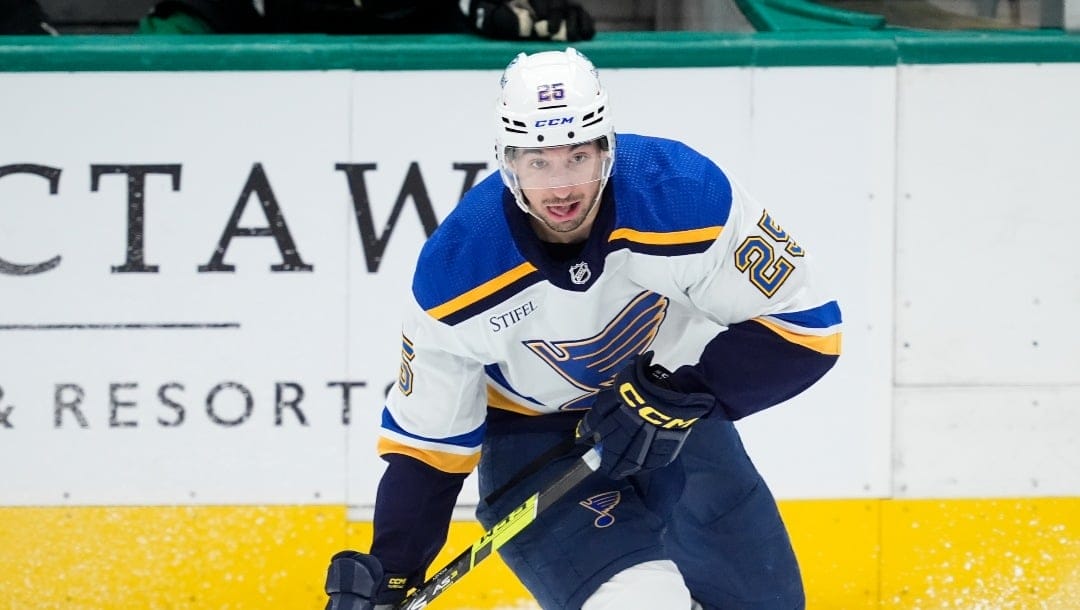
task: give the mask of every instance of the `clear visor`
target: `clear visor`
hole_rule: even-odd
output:
[[[611,168],[610,153],[601,145],[602,137],[592,141],[571,145],[543,148],[527,148],[510,146],[505,149],[503,169],[522,190],[563,188],[588,184],[607,178]]]

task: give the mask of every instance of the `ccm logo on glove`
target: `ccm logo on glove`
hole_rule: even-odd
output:
[[[616,374],[613,384],[599,392],[591,409],[585,413],[576,430],[577,442],[598,445],[601,449],[601,463],[598,469],[601,473],[616,479],[664,467],[674,461],[696,422],[710,414],[716,400],[709,394],[681,392],[670,386],[670,373],[661,366],[651,364],[652,351],[637,356]]]
[[[686,420],[668,415],[649,405],[634,386],[629,382],[623,382],[619,388],[619,393],[626,405],[632,409],[636,409],[637,415],[652,425],[665,429],[685,429],[690,427],[701,418],[697,417]]]
[[[387,588],[395,590],[399,589],[403,589],[407,586],[408,579],[404,577],[389,577],[387,580]]]

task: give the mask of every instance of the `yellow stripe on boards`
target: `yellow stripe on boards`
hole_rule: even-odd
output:
[[[814,500],[814,501],[780,501],[781,514],[788,528],[799,562],[807,594],[808,610],[852,610],[878,608],[879,586],[878,582],[880,507],[880,500]]]
[[[344,506],[297,506],[279,507],[231,506],[227,507],[122,507],[0,508],[0,608],[7,610],[126,610],[133,609],[212,610],[269,608],[297,610],[320,610],[325,604],[323,586],[329,557],[346,543],[346,512]]]
[[[1080,610],[1080,498],[1020,499],[923,500],[884,503],[882,545],[883,549],[882,592],[883,608],[924,608]]]
[[[343,506],[214,506],[206,507],[134,507],[0,508],[0,610],[125,610],[133,608],[181,610],[238,610],[272,608],[322,610],[326,602],[322,589],[329,557],[340,549],[368,550],[372,537],[371,523],[349,523]],[[917,610],[1073,610],[1080,609],[1080,498],[1024,498],[996,500],[839,500],[781,501],[780,506],[800,561],[810,610],[898,609]],[[432,610],[521,610],[538,608],[497,555],[481,563],[428,607]],[[432,573],[476,542],[485,530],[474,522],[454,522],[447,544],[431,567]]]

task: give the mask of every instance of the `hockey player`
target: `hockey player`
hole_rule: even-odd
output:
[[[573,49],[519,55],[504,71],[496,111],[496,156],[501,171],[470,190],[423,247],[412,284],[413,303],[403,325],[400,377],[385,406],[378,451],[389,464],[379,486],[370,555],[347,550],[332,557],[327,583],[330,610],[389,608],[420,582],[446,537],[452,509],[466,475],[478,466],[481,502],[476,515],[489,528],[534,491],[543,487],[592,443],[602,447],[600,469],[543,513],[498,552],[545,610],[720,609],[795,609],[805,605],[799,568],[773,496],[744,451],[732,422],[791,398],[811,386],[834,365],[840,350],[840,310],[812,279],[809,252],[708,159],[679,142],[614,132],[608,97],[591,62]]]

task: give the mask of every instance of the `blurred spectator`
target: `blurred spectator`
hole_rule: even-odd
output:
[[[591,39],[595,34],[594,20],[580,5],[562,0],[160,0],[140,22],[138,32],[164,34],[234,33],[329,33],[334,34],[443,33],[471,31],[490,38],[509,40],[525,39],[571,41]]]
[[[0,34],[23,35],[57,35],[58,33],[49,23],[44,11],[36,0],[0,0]]]
[[[460,5],[462,11],[467,9],[470,27],[474,31],[487,37],[507,40],[528,39],[567,41],[589,40],[595,36],[595,25],[592,17],[582,6],[565,0],[461,0]]]

